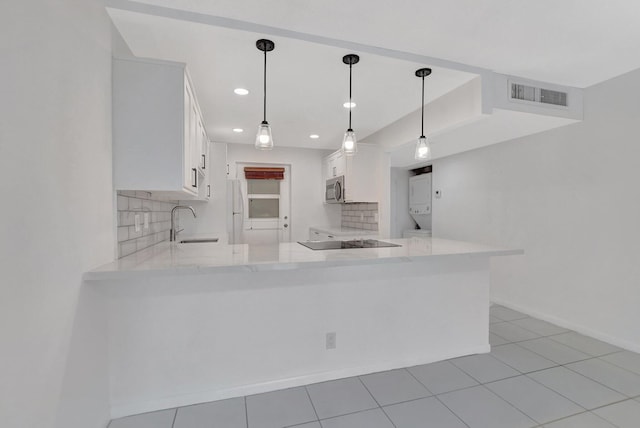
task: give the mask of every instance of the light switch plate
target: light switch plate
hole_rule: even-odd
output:
[[[144,223],[143,227],[145,230],[149,229],[149,220],[150,214],[148,213],[144,213]]]
[[[134,228],[135,232],[140,232],[141,228],[140,214],[135,214],[134,217]]]

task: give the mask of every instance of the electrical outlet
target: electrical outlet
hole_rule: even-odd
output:
[[[150,229],[149,228],[149,222],[150,214],[148,213],[144,213],[144,221],[143,228],[146,230]]]
[[[435,193],[435,197],[436,199],[440,199],[442,195],[442,191],[440,190],[436,190]]]
[[[326,349],[335,349],[336,347],[336,333],[334,332],[330,332],[326,334]]]
[[[135,214],[134,217],[134,226],[135,232],[140,232],[141,228],[140,214]]]

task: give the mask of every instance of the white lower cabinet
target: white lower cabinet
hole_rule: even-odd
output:
[[[208,141],[200,108],[185,64],[165,61],[133,58],[117,59],[113,59],[113,153],[114,185],[116,190],[138,190],[151,192],[155,197],[185,200],[206,200],[210,190],[205,187],[209,185],[207,176],[208,158]]]

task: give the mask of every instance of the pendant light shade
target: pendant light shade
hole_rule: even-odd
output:
[[[343,63],[349,65],[349,125],[343,139],[342,148],[343,153],[348,156],[354,155],[357,151],[357,141],[355,133],[352,128],[351,121],[351,113],[353,104],[352,99],[352,65],[359,63],[359,56],[354,54],[348,54],[343,57]]]
[[[426,137],[424,136],[420,136],[417,143],[415,153],[415,160],[427,160],[431,158],[431,149]]]
[[[262,150],[271,150],[273,147],[273,140],[270,125],[265,121],[264,121],[259,125],[255,143],[255,148]]]
[[[267,52],[271,51],[275,48],[275,44],[271,40],[261,39],[256,42],[256,46],[260,51],[264,52],[264,65],[263,80],[264,86],[263,109],[263,120],[259,126],[258,129],[255,142],[255,148],[261,150],[270,150],[274,147],[271,128],[266,119],[266,76]]]
[[[415,159],[424,161],[425,160],[431,160],[431,149],[430,144],[424,134],[424,87],[425,77],[430,75],[432,71],[430,68],[421,68],[416,71],[415,74],[418,77],[422,78],[422,92],[421,115],[422,120],[421,125],[421,134],[417,141],[415,153]]]
[[[357,141],[355,133],[350,127],[345,133],[343,138],[342,149],[343,152],[348,155],[352,155],[357,152]]]

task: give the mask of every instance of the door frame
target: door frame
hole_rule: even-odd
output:
[[[277,230],[276,242],[291,242],[291,234],[291,164],[286,164],[236,161],[236,179],[238,179],[241,185],[245,208],[243,216],[243,228],[245,232],[245,236],[253,230],[258,231]],[[244,175],[244,166],[259,167],[273,167],[284,168],[284,179],[280,180],[279,211],[279,219],[249,219],[249,200],[247,181]]]

